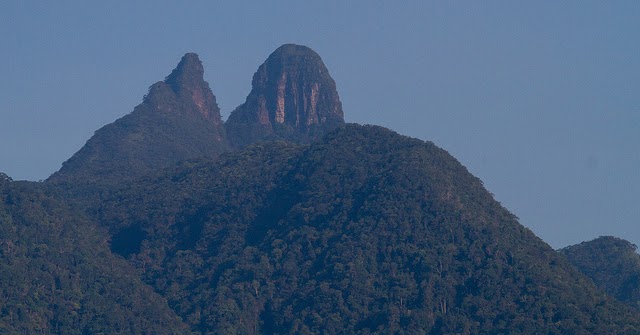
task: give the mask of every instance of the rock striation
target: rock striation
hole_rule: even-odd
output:
[[[12,180],[12,178],[5,174],[6,173],[0,172],[0,183],[7,182],[11,182]]]
[[[215,157],[228,150],[242,148],[259,141],[282,140],[298,143],[310,143],[330,131],[344,124],[344,116],[336,85],[319,55],[308,47],[292,44],[287,44],[276,49],[258,69],[253,78],[252,89],[245,102],[233,111],[225,124],[222,120],[215,96],[204,78],[204,68],[197,54],[189,53],[184,55],[175,69],[163,80],[152,85],[140,105],[134,108],[133,112],[98,130],[77,153],[64,163],[61,169],[50,177],[51,181],[79,180],[106,181],[116,181],[129,180],[176,164],[181,161],[204,157]]]
[[[258,69],[253,78],[252,89],[245,102],[233,111],[225,125],[230,143],[235,147],[242,147],[257,141],[278,139],[306,143],[318,138],[328,131],[344,123],[344,116],[336,85],[319,55],[309,47],[292,44],[285,44],[274,51]]]

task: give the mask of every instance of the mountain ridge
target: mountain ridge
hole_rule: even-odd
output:
[[[134,265],[146,268],[145,281],[168,299],[171,307],[198,332],[283,333],[407,333],[444,334],[467,333],[547,333],[551,334],[636,333],[640,323],[630,320],[634,312],[598,291],[592,283],[570,266],[566,260],[522,225],[485,190],[481,182],[445,151],[429,142],[408,138],[381,127],[346,124],[309,145],[294,145],[283,142],[262,142],[225,155],[222,159],[186,165],[140,183],[103,201],[100,220],[116,234],[135,225],[146,235],[139,252],[127,256]],[[138,200],[123,204],[122,198]]]
[[[215,97],[203,77],[204,71],[198,56],[194,53],[188,53],[183,57],[178,65],[164,81],[159,81],[152,85],[140,104],[130,113],[96,131],[83,147],[68,160],[64,162],[61,169],[50,177],[49,181],[62,182],[80,179],[86,182],[110,182],[116,179],[133,179],[184,160],[203,156],[214,157],[228,150],[220,114]]]
[[[64,284],[79,263],[93,266],[104,280],[117,275],[120,263],[130,276],[106,288],[86,278],[87,292],[100,304],[80,311],[89,316],[111,307],[115,314],[88,322],[106,332],[191,332],[205,334],[481,334],[640,334],[640,313],[601,292],[563,256],[518,222],[459,161],[434,143],[404,136],[380,126],[346,124],[336,86],[318,54],[307,47],[287,44],[274,51],[254,74],[252,91],[226,122],[222,122],[213,92],[203,78],[204,69],[197,55],[188,52],[164,81],[156,82],[133,112],[102,128],[61,169],[44,183],[24,184],[0,180],[0,229],[0,256],[7,252],[5,235],[17,240],[16,229],[25,229],[25,245],[32,249],[25,259],[54,265],[33,270],[27,266],[10,268],[9,275],[24,268],[39,273],[37,280],[2,281],[1,289],[10,289],[12,299],[20,292],[8,283],[41,289],[52,287],[49,281],[40,284],[40,273],[59,275]],[[122,331],[118,301],[126,301],[138,320]],[[31,298],[25,306],[46,316],[56,312],[56,304],[43,305]],[[86,323],[58,315],[40,328],[54,331],[57,320],[85,327]],[[0,307],[0,326],[29,326],[30,322],[17,322]],[[26,201],[17,202],[12,190],[26,184]],[[8,217],[21,217],[5,207],[27,214],[16,226]],[[43,239],[51,248],[75,252],[43,252]],[[136,290],[134,295],[123,294],[127,281]],[[55,294],[44,296],[57,303]],[[144,323],[145,316],[158,322]]]
[[[131,180],[151,172],[174,165],[181,161],[203,157],[215,158],[221,153],[246,146],[259,141],[280,140],[308,143],[345,122],[342,107],[334,82],[319,55],[308,47],[292,44],[285,44],[272,53],[259,68],[253,78],[253,88],[247,97],[247,101],[232,112],[227,121],[223,122],[215,97],[204,77],[204,68],[197,54],[191,52],[184,55],[174,70],[162,81],[154,83],[139,105],[129,114],[99,129],[78,152],[65,162],[60,170],[49,177],[49,181],[64,182],[80,178],[88,182],[109,183],[122,178]]]

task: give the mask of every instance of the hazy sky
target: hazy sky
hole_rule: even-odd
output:
[[[205,78],[210,84],[225,117],[248,95],[253,72],[280,44],[292,42],[309,46],[320,54],[336,81],[348,122],[379,124],[399,133],[431,141],[447,150],[479,177],[502,204],[521,218],[521,222],[555,248],[605,235],[617,235],[640,245],[640,1],[317,1],[310,3],[299,1],[3,1],[0,6],[0,169],[15,179],[40,180],[57,170],[99,128],[132,111],[152,84],[166,77],[186,52],[197,52],[205,66]]]

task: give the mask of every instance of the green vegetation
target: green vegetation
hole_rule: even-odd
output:
[[[639,262],[634,246],[611,237],[564,249],[560,255],[523,226],[458,161],[432,143],[404,137],[378,126],[345,125],[335,85],[318,55],[304,46],[285,45],[274,52],[257,71],[249,98],[224,125],[196,54],[187,54],[166,80],[153,85],[142,103],[132,113],[101,129],[45,183],[15,182],[0,172],[0,333],[5,334],[579,334],[640,334],[640,312],[606,295],[570,264],[569,260],[611,294],[637,308]]]
[[[167,305],[166,300],[140,281],[137,270],[125,261],[110,252],[105,232],[69,209],[66,205],[40,191],[41,186],[35,183],[3,182],[0,177],[0,334],[188,334],[189,330]]]
[[[87,211],[115,237],[111,245],[143,273],[143,280],[168,300],[170,307],[197,332],[215,334],[297,333],[512,334],[549,334],[638,333],[640,326],[637,313],[601,293],[562,257],[518,223],[515,217],[495,202],[479,181],[446,152],[430,143],[404,137],[379,127],[349,125],[307,147],[278,142],[263,143],[223,156],[219,160],[188,163],[113,192]],[[118,249],[119,238],[139,242],[127,250]]]
[[[599,287],[615,298],[628,304],[636,309],[640,309],[640,255],[636,253],[637,246],[620,238],[605,236],[591,241],[582,243],[564,248],[559,251],[565,255],[572,264],[588,277]]]
[[[214,157],[228,150],[218,107],[215,98],[204,79],[202,65],[195,54],[187,54],[166,80],[153,84],[142,103],[135,108],[133,112],[98,130],[80,150],[64,163],[61,169],[48,179],[52,182],[101,184],[134,179],[163,168],[173,166],[180,161],[202,157]]]

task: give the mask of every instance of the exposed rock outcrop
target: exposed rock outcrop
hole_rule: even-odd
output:
[[[204,68],[196,53],[187,53],[182,59],[178,65],[164,81],[180,99],[188,103],[192,103],[195,110],[218,126],[222,124],[220,111],[215,98],[207,82],[203,80],[204,72]]]
[[[276,49],[258,69],[253,78],[252,89],[245,102],[233,111],[225,124],[222,120],[216,99],[204,77],[203,66],[196,53],[188,53],[184,55],[178,65],[165,79],[152,85],[141,103],[129,114],[98,130],[77,153],[64,163],[61,169],[50,177],[50,181],[80,180],[103,181],[132,179],[175,164],[180,161],[202,157],[214,157],[233,148],[241,148],[258,141],[282,140],[300,143],[309,143],[344,123],[344,116],[336,85],[319,55],[308,47],[291,44],[286,44]]]
[[[286,44],[275,50],[258,69],[253,78],[252,89],[245,102],[233,111],[225,125],[230,143],[236,147],[242,147],[257,141],[279,139],[305,143],[317,138],[328,131],[344,123],[344,116],[336,85],[319,55],[308,47],[291,44]]]
[[[100,181],[112,179],[120,180],[134,178],[155,170],[174,165],[179,161],[206,156],[214,157],[228,149],[224,129],[216,99],[203,76],[204,72],[202,64],[195,53],[187,53],[177,66],[165,80],[153,84],[141,104],[136,107],[133,112],[98,130],[78,152],[62,165],[62,169],[49,178],[54,181],[73,179]]]

